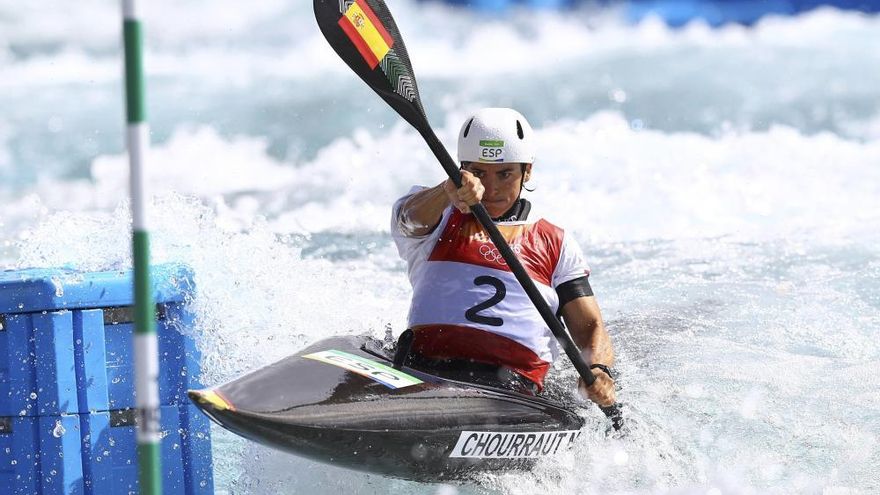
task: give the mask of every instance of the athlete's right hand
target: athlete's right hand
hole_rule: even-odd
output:
[[[462,187],[456,189],[454,184],[451,179],[447,179],[443,184],[443,188],[447,195],[451,204],[463,213],[470,213],[470,205],[474,205],[480,202],[483,196],[485,190],[480,180],[471,173],[465,170],[461,170],[461,179]]]
[[[592,386],[587,387],[582,378],[578,378],[578,387],[579,391],[583,397],[588,399],[600,406],[605,407],[613,405],[616,401],[615,397],[614,380],[602,372],[595,373],[596,379]]]

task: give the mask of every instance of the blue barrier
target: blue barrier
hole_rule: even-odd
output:
[[[68,270],[24,270],[0,272],[0,492],[16,495],[33,494],[97,495],[137,493],[138,474],[134,416],[133,317],[130,272],[79,273]],[[152,274],[157,311],[160,363],[159,387],[161,404],[163,493],[189,495],[214,493],[209,421],[189,403],[185,390],[198,387],[199,357],[193,341],[180,331],[192,327],[192,317],[184,308],[184,298],[191,289],[191,275],[183,266],[169,265],[154,268]]]
[[[547,10],[560,10],[586,5],[606,7],[611,6],[622,6],[626,19],[631,22],[638,22],[650,16],[659,17],[670,26],[679,27],[693,20],[699,19],[713,26],[717,26],[728,23],[751,25],[766,15],[793,15],[824,6],[868,13],[880,12],[880,0],[441,0],[447,4],[465,7],[488,13],[500,13],[515,7],[524,7]]]
[[[627,17],[630,21],[637,22],[650,15],[661,17],[669,25],[675,27],[682,26],[695,19],[700,19],[713,26],[719,26],[726,23],[753,24],[763,16],[768,14],[785,15],[792,15],[798,12],[790,0],[741,0],[719,1],[693,0],[635,0],[628,3],[626,13]]]
[[[669,25],[675,27],[680,27],[697,18],[715,27],[725,24],[732,23],[751,25],[767,15],[794,15],[825,6],[840,9],[869,13],[880,12],[880,0],[631,0],[624,2],[626,19],[632,22],[638,22],[649,16],[657,16]]]
[[[81,495],[108,495],[138,493],[137,445],[133,410],[69,415],[7,418],[0,430],[0,493],[14,495],[50,494]],[[210,461],[209,421],[192,405],[161,407],[163,495],[192,495],[213,493],[213,479]]]

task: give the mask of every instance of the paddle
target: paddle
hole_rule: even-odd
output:
[[[383,0],[314,0],[314,9],[317,22],[325,38],[347,65],[384,100],[420,133],[456,187],[461,187],[461,176],[458,167],[435,134],[428,121],[419,96],[416,81],[404,43],[391,14]],[[562,324],[550,308],[493,222],[482,204],[471,205],[472,212],[486,231],[530,299],[587,385],[592,385],[596,379]],[[601,409],[612,421],[614,428],[619,430],[624,422],[618,403]]]

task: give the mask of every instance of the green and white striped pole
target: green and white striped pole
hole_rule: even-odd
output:
[[[140,491],[141,495],[161,495],[159,399],[158,386],[158,345],[155,321],[155,306],[151,289],[149,266],[149,244],[143,168],[146,154],[149,148],[149,133],[146,121],[145,86],[143,64],[143,29],[135,0],[122,0],[127,124],[127,143],[130,167],[130,188],[132,215],[135,313],[135,383],[137,415],[137,433]]]

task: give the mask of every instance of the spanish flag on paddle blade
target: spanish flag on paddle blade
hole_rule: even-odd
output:
[[[365,0],[355,0],[343,14],[339,21],[339,25],[354,44],[371,69],[375,69],[393,45],[394,41]]]

